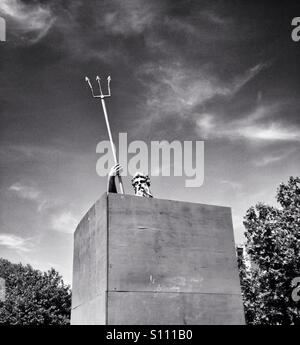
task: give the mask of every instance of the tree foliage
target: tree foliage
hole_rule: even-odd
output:
[[[71,305],[71,294],[70,287],[64,284],[62,278],[56,270],[52,268],[46,272],[42,272],[33,268],[29,265],[13,264],[6,260],[0,258],[0,277],[4,279],[6,288],[5,301],[0,302],[0,324],[23,325],[62,325],[69,324]]]
[[[240,263],[240,274],[245,308],[246,320],[248,324],[300,324],[300,301],[296,302],[292,297],[293,286],[292,281],[300,275],[300,177],[291,177],[286,184],[282,183],[278,188],[276,197],[280,207],[278,208],[259,203],[254,207],[249,208],[244,219],[246,242],[246,249],[251,265],[249,269]]]

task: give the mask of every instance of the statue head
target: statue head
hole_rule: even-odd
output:
[[[132,179],[132,185],[134,189],[134,192],[136,196],[140,196],[149,198],[153,198],[153,196],[150,190],[150,180],[149,176],[141,172],[137,172]]]

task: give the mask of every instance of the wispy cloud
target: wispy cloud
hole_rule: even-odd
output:
[[[256,160],[255,163],[256,166],[265,166],[275,162],[277,162],[281,160],[286,156],[284,155],[280,156],[267,156],[263,157],[259,160]]]
[[[247,126],[243,128],[237,129],[235,133],[239,136],[254,140],[277,141],[300,141],[300,128],[292,128],[286,127],[282,124],[273,122],[264,126],[260,126],[255,124]]]
[[[78,224],[78,220],[70,211],[68,212],[64,212],[60,214],[56,215],[53,216],[52,221],[52,229],[60,232],[67,233],[71,234],[74,233],[75,229]]]
[[[0,246],[3,246],[9,249],[19,250],[20,251],[27,252],[31,250],[32,246],[27,240],[15,235],[7,234],[0,234]]]
[[[104,26],[106,30],[112,34],[116,34],[124,36],[135,34],[139,34],[152,24],[155,16],[154,6],[149,1],[139,0],[129,0],[125,1],[121,0],[112,0],[110,4],[112,8],[104,14],[104,21],[99,21],[99,25]]]
[[[227,180],[221,180],[220,183],[230,187],[232,189],[236,191],[241,190],[242,186],[241,183],[236,182]]]
[[[143,66],[137,71],[137,78],[148,88],[147,105],[151,113],[154,114],[155,109],[161,113],[167,114],[172,113],[182,114],[182,112],[196,105],[201,103],[217,94],[226,92],[224,88],[215,85],[214,80],[208,77],[204,71],[198,71],[197,76],[194,75],[195,71],[187,68],[180,63],[175,63],[168,65],[162,65],[158,66],[151,64]]]
[[[270,154],[264,155],[264,156],[254,160],[254,162],[253,162],[255,166],[262,167],[266,166],[270,164],[278,162],[284,159],[291,154],[291,151],[288,151],[282,154]]]
[[[180,32],[185,32],[190,35],[197,35],[198,33],[197,27],[187,21],[185,21],[179,18],[168,16],[166,16],[163,22],[164,25],[172,32],[177,32],[182,31]]]
[[[152,32],[157,25],[154,24],[159,16],[161,5],[157,2],[153,2],[146,0],[112,0],[102,1],[92,5],[90,13],[83,13],[84,1],[78,0],[63,6],[60,5],[60,10],[55,12],[55,28],[62,34],[63,44],[59,44],[59,48],[62,49],[74,58],[84,61],[100,60],[111,65],[113,61],[129,61],[129,50],[125,43],[127,39],[135,38],[148,30]]]
[[[16,42],[24,44],[33,44],[38,42],[45,37],[51,28],[60,34],[61,40],[56,43],[55,47],[63,50],[82,60],[96,59],[108,62],[113,58],[120,59],[126,56],[124,49],[121,44],[115,42],[112,48],[111,43],[112,37],[117,36],[125,38],[141,34],[148,28],[153,28],[153,22],[159,11],[155,9],[160,7],[154,2],[150,2],[146,0],[112,0],[100,2],[91,6],[91,13],[82,13],[82,8],[85,2],[81,0],[66,2],[59,2],[55,0],[26,2],[21,0],[0,0],[0,14],[11,22],[9,34]],[[119,53],[122,48],[122,54]]]
[[[165,116],[172,115],[179,116],[183,118],[190,118],[194,116],[195,108],[202,106],[208,101],[217,96],[228,98],[233,96],[262,70],[268,65],[264,64],[258,64],[235,76],[230,80],[224,81],[213,74],[212,71],[205,67],[201,67],[197,69],[189,67],[185,64],[177,62],[178,63],[165,63],[161,65],[147,64],[140,67],[137,72],[137,78],[148,90],[146,95],[147,99],[144,111],[147,115],[140,120],[143,127],[145,123],[154,122],[158,122],[164,119]],[[214,115],[206,114],[198,118],[198,125],[208,134],[211,129],[215,127]]]
[[[209,114],[205,113],[200,115],[196,121],[200,135],[204,138],[225,138],[233,140],[238,139],[244,139],[256,141],[287,141],[296,142],[300,141],[300,128],[295,125],[286,125],[283,121],[273,119],[274,115],[278,113],[280,109],[280,105],[276,104],[271,105],[259,105],[251,112],[242,117],[231,119],[213,114]]]
[[[226,24],[231,23],[231,18],[225,17],[224,16],[222,17],[217,13],[210,10],[206,10],[202,11],[202,16],[203,16],[207,19],[213,23],[217,25],[223,26]]]
[[[269,67],[270,63],[260,63],[248,69],[243,73],[241,75],[237,75],[227,89],[226,94],[232,95],[239,91],[239,90],[251,80],[264,69],[268,67]]]
[[[27,186],[22,184],[18,182],[12,185],[8,188],[8,190],[15,193],[18,197],[29,200],[39,200],[41,193],[39,190],[34,187]]]
[[[42,191],[37,188],[38,187],[23,184],[19,182],[12,184],[8,189],[9,193],[14,193],[18,198],[26,200],[29,200],[37,204],[37,211],[40,212],[59,206],[62,202],[59,198],[53,199],[55,198],[50,198],[46,197]]]
[[[0,12],[3,16],[8,18],[12,20],[15,25],[16,34],[28,35],[27,37],[27,41],[34,43],[38,41],[47,34],[48,31],[54,22],[55,19],[51,10],[48,6],[36,2],[34,3],[25,3],[19,0],[1,0],[0,5]]]
[[[215,118],[212,114],[206,113],[202,113],[196,121],[196,123],[200,132],[202,138],[208,138],[212,135],[215,135],[215,129],[216,127]]]

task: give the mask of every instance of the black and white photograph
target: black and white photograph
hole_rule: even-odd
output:
[[[300,325],[300,1],[230,0],[0,0],[0,333],[2,326],[48,326],[103,325],[104,341],[124,343],[193,341],[194,326],[215,325],[257,326]]]

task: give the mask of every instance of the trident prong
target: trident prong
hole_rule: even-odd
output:
[[[111,78],[109,75],[107,79],[108,83],[108,96],[111,96],[110,86]]]
[[[85,80],[88,84],[91,90],[93,98],[99,98],[103,99],[104,98],[109,97],[111,96],[110,85],[111,78],[109,75],[107,79],[108,83],[108,94],[104,95],[102,91],[101,84],[101,80],[99,76],[97,74],[96,79],[97,83],[98,81],[99,91],[99,95],[95,95],[94,92],[92,85],[89,78],[86,75]]]
[[[86,75],[85,80],[88,84],[89,86],[93,97],[96,97],[94,94],[92,85],[91,84],[90,80]]]
[[[97,83],[98,82],[100,93],[100,97],[103,98],[104,98],[104,97],[101,87],[100,78],[97,74],[96,79]]]

